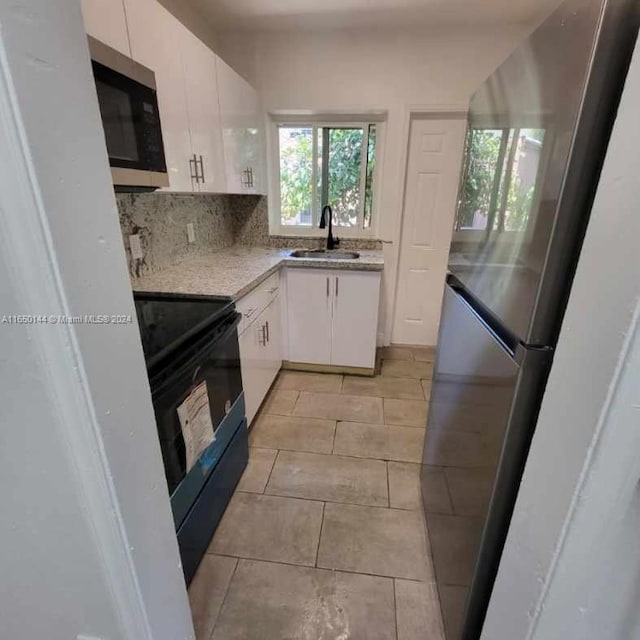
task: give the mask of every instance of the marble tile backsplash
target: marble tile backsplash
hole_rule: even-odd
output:
[[[130,273],[135,277],[158,271],[188,256],[204,255],[233,245],[296,248],[320,248],[324,246],[325,238],[312,238],[281,236],[269,236],[267,198],[263,196],[216,194],[181,194],[162,192],[136,194],[132,193],[120,193],[116,195],[123,238],[128,260]],[[349,249],[374,250],[382,248],[378,240],[346,240],[341,241],[341,248]],[[139,234],[143,253],[143,260],[133,260],[130,249],[129,235]],[[190,244],[187,237],[187,226],[191,222],[195,229],[195,242]]]
[[[268,231],[268,219],[266,215],[266,198],[258,196],[249,196],[218,194],[182,194],[156,192],[139,194],[125,193],[116,194],[122,233],[131,275],[138,276],[154,272],[172,264],[185,257],[202,255],[240,243],[252,243],[253,238],[259,239],[262,235],[260,224],[263,208]],[[143,260],[133,260],[130,250],[129,235],[140,234],[143,256]],[[195,243],[188,243],[187,226],[191,222],[195,227]]]

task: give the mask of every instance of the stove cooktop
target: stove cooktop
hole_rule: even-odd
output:
[[[235,309],[234,303],[229,301],[165,294],[149,294],[135,293],[134,298],[141,337],[147,366],[170,353],[170,352],[220,319],[225,317]]]

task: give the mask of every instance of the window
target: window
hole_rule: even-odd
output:
[[[374,214],[376,156],[379,125],[374,123],[342,123],[338,124],[278,124],[277,128],[280,206],[279,211],[279,222],[281,230],[300,228],[315,229],[318,225],[322,208],[327,204],[332,207],[334,226],[354,232],[371,233]]]
[[[456,231],[470,231],[499,233],[512,232],[524,232],[528,226],[534,198],[545,132],[541,129],[473,128],[467,134],[464,172],[456,223]]]

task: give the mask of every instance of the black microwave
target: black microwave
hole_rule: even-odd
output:
[[[113,182],[117,190],[150,190],[169,186],[163,143],[160,115],[158,105],[155,78],[153,71],[99,41],[89,37],[89,45],[98,99]]]

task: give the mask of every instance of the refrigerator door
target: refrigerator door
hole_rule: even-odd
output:
[[[514,338],[529,345],[554,345],[561,320],[562,302],[568,293],[610,129],[637,30],[637,7],[633,0],[568,0],[523,43],[476,92],[471,101],[465,163],[459,198],[459,207],[448,268]]]
[[[446,286],[438,351],[431,394],[424,449],[421,483],[437,583],[442,605],[448,640],[478,638],[492,586],[535,419],[537,403],[542,391],[544,373],[550,359],[549,351],[530,353],[518,348],[515,353],[509,350],[464,297],[450,285]],[[500,476],[500,489],[496,488]]]

